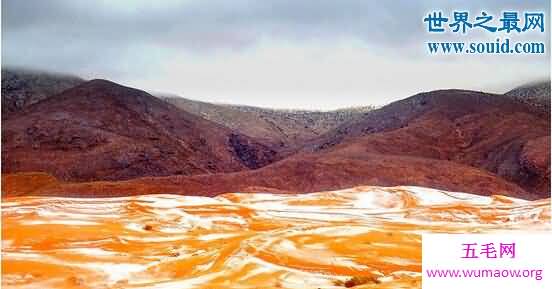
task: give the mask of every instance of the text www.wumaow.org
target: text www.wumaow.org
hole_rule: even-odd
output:
[[[426,269],[425,272],[426,277],[431,278],[500,278],[529,278],[540,281],[543,277],[542,278],[543,270],[541,269]]]

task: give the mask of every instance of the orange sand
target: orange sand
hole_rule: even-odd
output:
[[[15,197],[4,199],[2,206],[2,283],[4,288],[346,288],[421,288],[421,232],[491,232],[497,230],[546,230],[550,221],[550,199],[530,202],[503,197],[485,197],[413,187],[382,188],[376,187],[360,187],[348,190],[300,195],[228,194],[214,198],[155,195],[121,198],[76,199],[49,197]]]

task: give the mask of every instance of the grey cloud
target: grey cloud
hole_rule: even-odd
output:
[[[41,46],[46,43],[89,46],[102,50],[109,46],[127,47],[138,43],[151,42],[164,46],[200,50],[222,48],[236,48],[254,44],[262,37],[297,41],[320,40],[331,41],[337,38],[350,37],[362,40],[370,44],[391,46],[416,40],[424,31],[421,22],[424,12],[430,9],[461,7],[481,7],[481,1],[449,1],[445,8],[441,1],[422,1],[400,0],[396,1],[334,0],[314,0],[310,1],[282,0],[245,1],[241,0],[183,1],[162,6],[163,1],[94,1],[48,0],[36,1],[12,0],[2,2],[3,41],[7,47],[5,56],[10,63],[14,47],[25,45]],[[520,6],[519,1],[493,1],[485,1],[485,6],[496,9]],[[523,7],[549,7],[548,1],[524,1]],[[116,8],[111,3],[115,3],[119,6],[127,6]]]
[[[427,36],[422,19],[428,11],[437,10],[450,11],[456,9],[497,11],[508,10],[544,9],[549,16],[550,2],[545,0],[516,1],[512,0],[462,1],[449,1],[429,0],[424,1],[398,0],[188,0],[178,1],[174,0],[152,1],[141,0],[93,1],[65,0],[4,0],[2,4],[2,59],[5,66],[24,66],[79,74],[83,76],[106,76],[115,80],[120,79],[146,78],[162,70],[163,66],[171,65],[174,56],[192,57],[196,54],[203,56],[220,52],[237,53],[253,49],[264,41],[272,43],[290,43],[299,46],[313,42],[315,46],[330,46],[341,41],[359,41],[386,59],[393,59],[401,56],[410,58],[421,56],[409,48],[418,47],[426,40]],[[548,32],[545,40],[549,41]]]

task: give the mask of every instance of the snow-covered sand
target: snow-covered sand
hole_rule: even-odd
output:
[[[417,187],[358,187],[340,191],[293,195],[255,194],[227,194],[212,198],[171,195],[154,195],[119,198],[94,199],[39,197],[6,198],[2,205],[2,284],[4,288],[343,288],[354,283],[359,288],[421,288],[421,233],[426,232],[487,232],[507,230],[550,230],[550,199],[531,202],[499,196],[486,197]]]

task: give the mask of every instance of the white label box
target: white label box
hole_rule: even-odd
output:
[[[460,289],[497,288],[504,289],[535,288],[552,288],[552,233],[521,232],[507,233],[453,234],[423,234],[422,239],[422,289]]]

